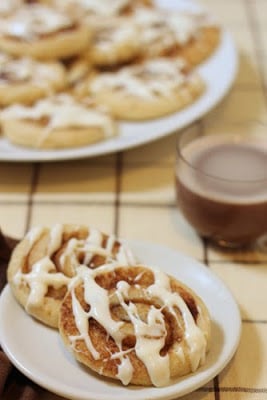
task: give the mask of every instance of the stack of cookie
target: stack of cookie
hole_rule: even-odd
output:
[[[170,11],[160,9],[149,0],[77,0],[41,0],[37,1],[3,0],[0,6],[0,105],[2,109],[0,113],[0,120],[2,132],[12,143],[24,146],[39,148],[61,148],[85,145],[120,134],[118,120],[137,121],[158,118],[178,111],[194,102],[205,90],[205,82],[193,68],[211,55],[219,43],[220,29],[206,14],[181,11]]]
[[[17,246],[12,254],[8,268],[8,281],[15,297],[27,313],[42,323],[58,329],[63,342],[77,360],[99,374],[121,381],[124,385],[133,384],[148,386],[164,386],[171,383],[171,378],[181,376],[196,371],[205,361],[210,342],[210,319],[208,311],[202,300],[188,287],[176,279],[153,267],[138,263],[130,249],[122,242],[111,235],[107,235],[92,227],[77,225],[56,225],[50,228],[40,227],[33,228]]]

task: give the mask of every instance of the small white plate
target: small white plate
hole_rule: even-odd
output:
[[[33,161],[55,161],[97,156],[133,148],[166,136],[186,126],[204,115],[220,102],[230,89],[234,81],[236,75],[238,62],[235,47],[232,39],[229,33],[222,28],[222,39],[219,47],[210,58],[199,67],[198,71],[205,81],[207,86],[205,93],[193,104],[178,112],[165,117],[143,122],[137,122],[129,123],[123,122],[119,123],[119,129],[120,133],[117,137],[88,146],[76,148],[57,150],[38,150],[25,148],[13,145],[3,137],[0,136],[0,161],[24,162]],[[158,6],[162,8],[175,9],[179,8],[194,9],[202,9],[196,3],[190,0],[157,0]]]
[[[206,267],[198,262],[171,249],[153,244],[133,241],[128,243],[140,261],[145,264],[158,267],[177,278],[192,288],[205,302],[210,312],[212,323],[212,341],[205,365],[194,373],[182,378],[174,380],[171,385],[162,388],[129,386],[125,387],[121,384],[98,376],[79,364],[64,347],[58,332],[43,325],[27,315],[14,299],[8,285],[3,291],[0,300],[0,339],[2,347],[14,365],[24,374],[41,386],[55,393],[70,399],[81,400],[166,400],[176,398],[193,391],[202,386],[209,381],[221,371],[231,359],[238,345],[241,331],[241,321],[238,307],[230,292],[220,280]]]

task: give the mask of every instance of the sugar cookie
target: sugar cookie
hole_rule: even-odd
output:
[[[137,28],[133,23],[131,19],[126,17],[100,18],[91,18],[90,26],[92,30],[92,41],[88,53],[89,60],[94,64],[103,67],[113,66],[131,61],[140,54],[141,50],[141,42],[140,42]]]
[[[172,55],[184,57],[190,65],[196,65],[203,61],[212,54],[217,47],[220,39],[220,30],[217,24],[205,13],[191,13],[183,11],[171,11],[156,9],[138,8],[132,17],[139,28],[141,40],[144,51],[144,56],[149,57],[154,57]]]
[[[134,258],[129,248],[113,236],[105,234],[96,229],[83,225],[55,225],[50,228],[38,227],[31,229],[21,242],[17,246],[12,255],[8,268],[8,280],[15,297],[28,313],[45,324],[54,327],[58,327],[58,314],[61,303],[71,279],[76,275],[77,269],[81,263],[88,268],[96,268],[106,262],[117,262],[127,265],[134,262]]]
[[[76,359],[101,375],[119,380],[125,385],[129,384],[163,386],[170,384],[171,378],[188,374],[196,371],[198,367],[204,363],[209,346],[210,338],[210,320],[208,311],[204,303],[193,291],[173,277],[169,276],[159,270],[145,266],[120,267],[112,265],[104,265],[95,270],[89,270],[81,266],[78,271],[77,276],[72,282],[60,308],[59,331],[64,343],[71,351]]]
[[[103,107],[97,106],[89,99],[85,99],[80,101],[67,94],[60,94],[48,98],[42,99],[30,107],[19,105],[15,105],[8,107],[0,113],[0,120],[2,124],[2,132],[12,143],[28,147],[33,147],[41,149],[66,148],[91,144],[97,141],[106,139],[114,136],[117,132],[117,128],[115,123]]]
[[[21,7],[14,13],[6,18],[0,19],[0,49],[15,56],[29,56],[37,59],[44,60],[56,59],[69,57],[81,53],[82,50],[88,47],[90,36],[88,28],[84,25],[80,24],[65,14],[61,13],[50,7],[35,3],[33,4],[26,4]]]
[[[108,73],[103,73],[91,78],[88,85],[89,90],[92,94],[98,103],[106,105],[114,116],[121,119],[130,120],[141,120],[160,117],[167,114],[175,112],[192,103],[204,91],[204,82],[196,72],[189,72],[183,60],[177,59],[160,58],[158,59],[148,60],[142,63],[121,68],[117,71]]]
[[[51,94],[52,93],[64,89],[67,83],[66,72],[63,66],[57,62],[53,62],[41,63],[29,58],[14,58],[0,52],[0,105],[5,106],[15,103],[31,104],[38,99]]]

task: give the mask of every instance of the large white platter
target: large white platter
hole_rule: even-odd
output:
[[[219,278],[206,267],[193,259],[171,249],[154,244],[134,241],[129,244],[140,262],[159,268],[174,276],[192,288],[205,302],[211,315],[212,327],[212,341],[205,365],[194,373],[182,378],[173,380],[171,385],[162,388],[126,386],[98,376],[79,364],[64,347],[57,331],[38,323],[21,308],[13,297],[9,285],[5,288],[0,297],[0,342],[2,347],[15,366],[24,374],[43,387],[68,399],[85,400],[164,400],[176,398],[195,390],[208,382],[220,372],[231,359],[238,345],[240,337],[241,325],[239,310],[233,296]]]
[[[237,69],[237,56],[234,44],[230,34],[224,30],[222,32],[222,39],[219,47],[212,57],[198,68],[199,71],[207,85],[207,89],[204,95],[192,105],[183,110],[163,118],[148,121],[139,123],[128,123],[120,122],[119,127],[120,134],[115,138],[92,145],[78,148],[48,151],[44,150],[33,150],[12,145],[4,138],[0,136],[0,161],[48,161],[74,159],[97,156],[124,150],[145,144],[170,134],[177,130],[181,129],[204,115],[220,102],[227,93],[231,87],[235,78]],[[196,4],[189,0],[157,0],[158,6],[173,9],[184,7],[191,9],[199,8]]]

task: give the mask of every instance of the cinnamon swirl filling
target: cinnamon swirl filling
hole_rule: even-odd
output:
[[[71,350],[77,359],[99,374],[119,380],[125,385],[130,384],[164,386],[170,383],[172,377],[180,376],[194,371],[204,363],[208,348],[210,324],[207,310],[201,299],[191,290],[174,278],[158,270],[146,266],[122,267],[107,264],[96,270],[89,270],[81,266],[76,277],[72,282],[60,310],[59,330],[64,342]]]
[[[8,279],[15,296],[27,312],[48,325],[57,327],[59,307],[67,291],[68,286],[81,264],[86,268],[96,268],[107,262],[113,263],[118,262],[125,265],[135,263],[134,258],[130,250],[112,235],[107,235],[94,228],[78,225],[58,225],[51,228],[39,227],[32,229],[14,251],[8,269]]]

